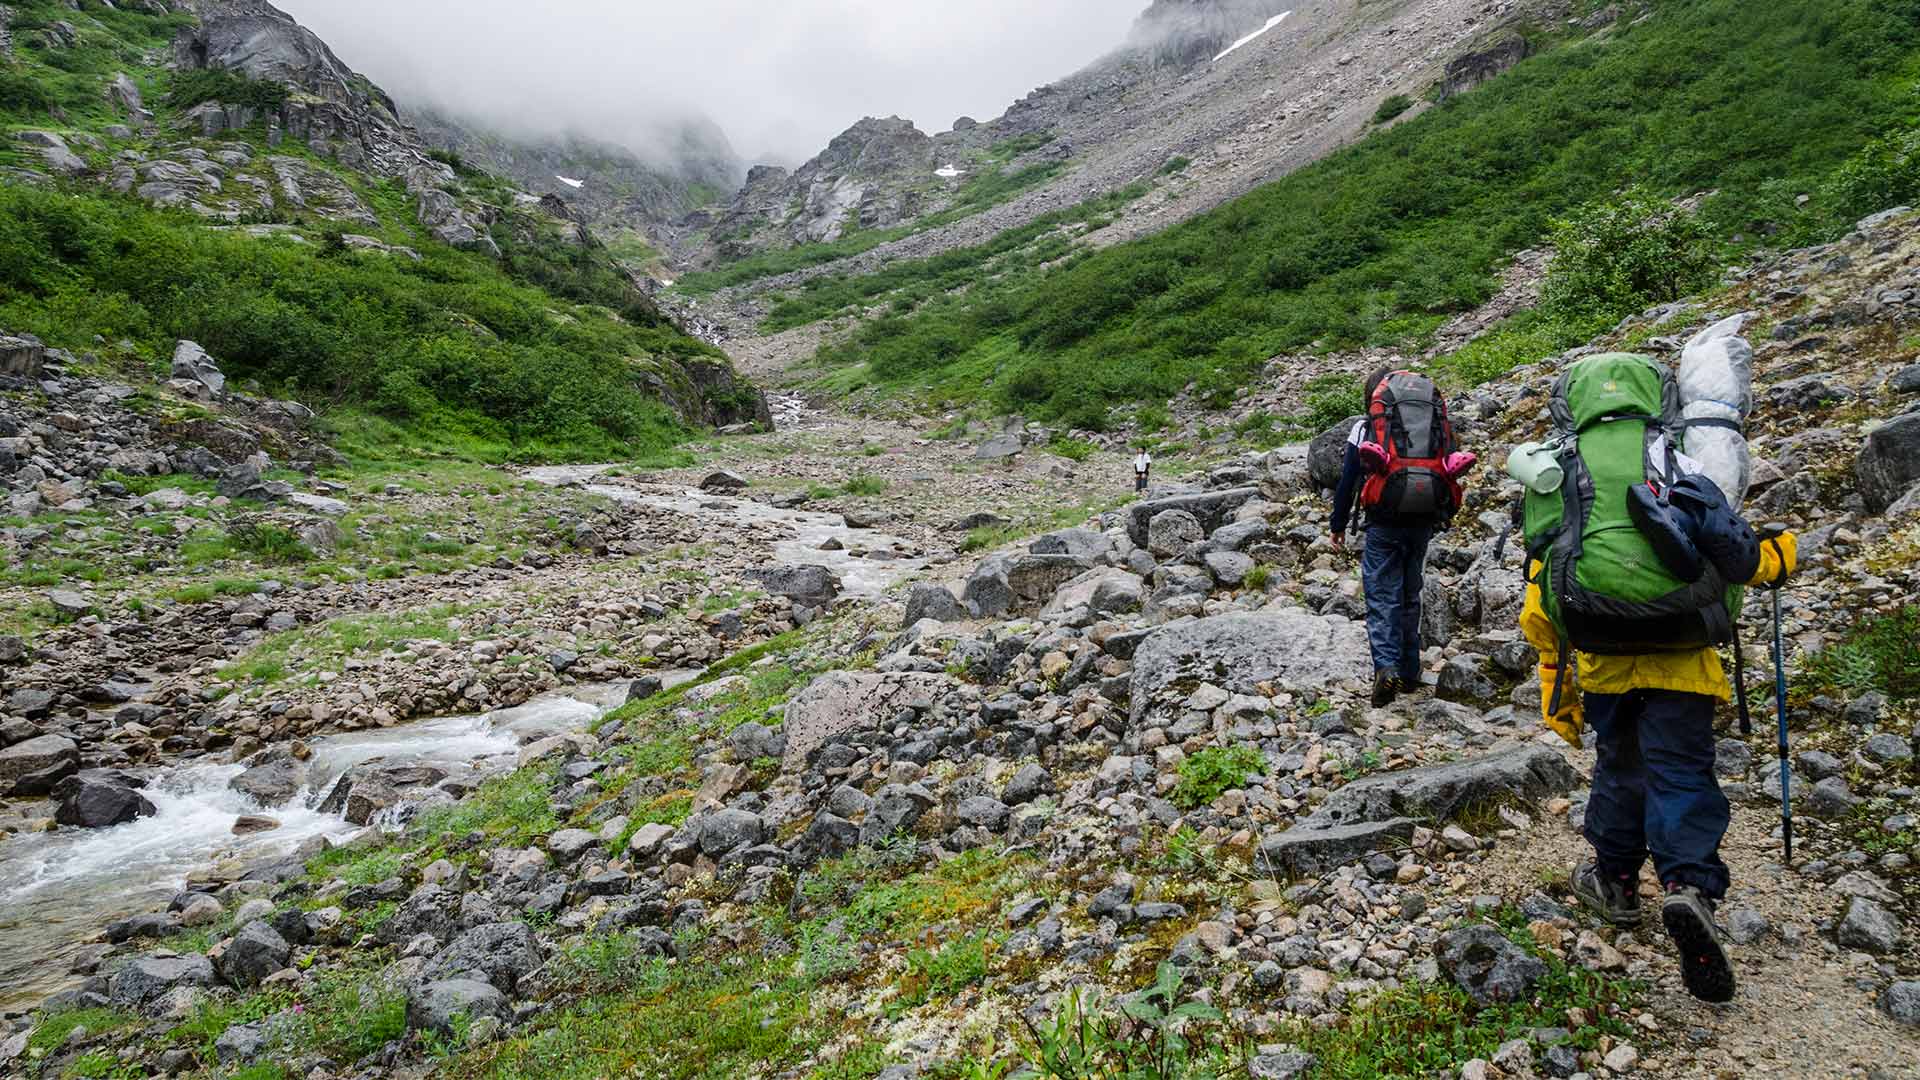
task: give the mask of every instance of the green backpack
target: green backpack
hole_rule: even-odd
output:
[[[1646,356],[1615,353],[1585,357],[1566,369],[1554,388],[1550,408],[1564,481],[1553,494],[1525,493],[1523,519],[1530,564],[1539,561],[1543,606],[1565,647],[1595,655],[1637,655],[1717,646],[1735,641],[1735,621],[1744,593],[1710,566],[1691,584],[1671,574],[1632,518],[1627,501],[1630,487],[1654,480],[1664,488],[1681,475],[1680,391],[1670,371]]]

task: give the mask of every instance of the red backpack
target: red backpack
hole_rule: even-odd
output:
[[[1447,459],[1456,450],[1454,433],[1443,396],[1430,378],[1408,371],[1395,371],[1380,381],[1368,406],[1364,439],[1383,449],[1386,465],[1369,475],[1360,493],[1360,504],[1375,514],[1404,523],[1440,523],[1450,520],[1461,506],[1463,493],[1459,483],[1447,470]]]

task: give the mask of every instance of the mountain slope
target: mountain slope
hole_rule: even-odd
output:
[[[91,353],[99,336],[158,366],[179,337],[200,341],[231,374],[310,401],[365,439],[443,446],[486,456],[627,456],[660,451],[681,438],[684,424],[728,424],[764,415],[764,407],[716,352],[676,330],[563,203],[525,194],[493,175],[437,161],[387,97],[287,15],[254,0],[213,0],[186,14],[156,2],[134,11],[35,0],[10,4],[11,52],[0,64],[0,230],[0,330],[33,332],[52,345]]]
[[[1651,4],[1648,18],[1574,39],[1469,92],[1199,218],[1144,239],[1060,259],[1002,261],[958,293],[942,274],[960,252],[923,263],[897,263],[870,277],[819,278],[774,311],[780,325],[885,303],[916,313],[877,318],[822,358],[832,365],[856,366],[884,385],[932,387],[938,396],[1071,419],[1077,426],[1100,427],[1116,402],[1164,402],[1193,382],[1220,405],[1274,355],[1354,343],[1422,349],[1443,322],[1491,297],[1502,262],[1543,237],[1551,220],[1636,183],[1667,199],[1711,190],[1698,215],[1706,234],[1736,250],[1777,232],[1800,238],[1828,237],[1857,217],[1920,191],[1908,154],[1872,140],[1913,120],[1912,67],[1920,41],[1920,8],[1856,3],[1775,5],[1755,14],[1724,0]],[[1622,312],[1587,308],[1554,326],[1534,321],[1523,347],[1550,351],[1588,336]]]

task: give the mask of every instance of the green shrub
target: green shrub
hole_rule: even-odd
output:
[[[206,68],[175,73],[165,100],[170,107],[184,111],[210,101],[268,111],[276,110],[288,100],[290,92],[286,85],[276,81],[255,79],[242,73],[222,68]]]
[[[1846,637],[1814,654],[1808,663],[1808,673],[1815,682],[1857,695],[1875,689],[1894,699],[1920,699],[1920,608],[1910,606],[1860,622]]]
[[[1675,301],[1710,282],[1717,262],[1704,227],[1695,214],[1674,208],[1641,188],[1591,205],[1551,224],[1551,236],[1555,254],[1543,290],[1544,305],[1550,312],[1572,317],[1595,313],[1623,316],[1656,304]]]
[[[1384,99],[1377,108],[1372,120],[1374,124],[1385,124],[1399,117],[1414,107],[1415,103],[1413,98],[1404,94],[1397,94]]]
[[[1075,462],[1084,462],[1094,455],[1098,449],[1092,442],[1063,435],[1057,435],[1048,443],[1048,449],[1051,453]]]
[[[1158,172],[1164,176],[1177,174],[1188,168],[1191,164],[1191,158],[1180,154],[1168,160]]]
[[[1344,373],[1327,373],[1310,380],[1305,387],[1305,410],[1299,418],[1306,431],[1316,434],[1351,417],[1366,412],[1364,381],[1360,376]]]
[[[881,495],[888,489],[888,483],[884,478],[868,474],[856,474],[845,483],[844,490],[848,495],[869,497]]]
[[[1189,755],[1180,762],[1176,769],[1180,779],[1168,798],[1177,806],[1190,811],[1208,805],[1226,791],[1243,787],[1251,777],[1264,772],[1264,760],[1259,750],[1250,746],[1240,745],[1228,747],[1208,747]]]
[[[274,524],[243,522],[228,529],[227,538],[234,549],[262,562],[273,563],[290,563],[311,561],[315,554],[300,537],[291,530]]]
[[[46,89],[39,80],[25,74],[0,68],[0,112],[28,115],[44,113],[52,109],[56,103],[55,98]]]

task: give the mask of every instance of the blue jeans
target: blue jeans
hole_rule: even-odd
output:
[[[1433,530],[1431,526],[1393,527],[1377,525],[1368,526],[1362,557],[1362,575],[1367,608],[1368,635],[1375,672],[1393,672],[1411,686],[1419,685],[1421,668],[1421,602],[1424,585],[1424,565]]]
[[[1585,835],[1595,849],[1600,872],[1632,881],[1650,854],[1662,885],[1695,885],[1708,899],[1720,900],[1729,886],[1729,870],[1717,852],[1730,822],[1730,807],[1715,777],[1714,699],[1705,695],[1647,689],[1617,695],[1585,694],[1584,713],[1596,736],[1598,757],[1585,819]]]

